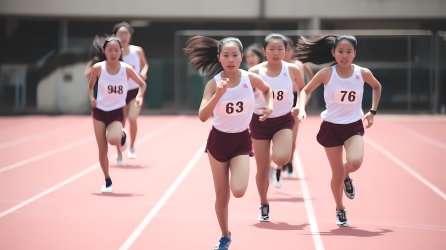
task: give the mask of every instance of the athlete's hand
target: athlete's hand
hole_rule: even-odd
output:
[[[306,110],[299,110],[298,119],[301,124],[307,117],[307,115],[305,111]]]
[[[220,78],[222,79],[218,82],[217,87],[216,93],[215,95],[219,98],[221,98],[223,96],[227,89],[227,85],[229,80],[229,78]]]
[[[274,110],[266,106],[264,107],[259,107],[255,109],[260,110],[261,110],[264,115],[260,117],[259,116],[259,121],[263,122],[264,121],[268,118],[273,111]]]
[[[97,103],[96,99],[91,99],[91,104],[92,108],[96,108],[97,104]]]
[[[370,112],[368,112],[362,119],[363,123],[366,119],[368,123],[366,127],[366,128],[370,128],[373,124],[373,120],[375,115]]]
[[[293,117],[297,117],[298,116],[300,111],[299,108],[295,107],[293,107],[291,111]]]
[[[138,95],[135,99],[135,107],[140,108],[142,106],[143,102],[143,98],[142,97],[138,97]]]

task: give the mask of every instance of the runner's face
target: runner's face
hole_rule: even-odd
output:
[[[218,58],[225,71],[229,73],[233,73],[238,72],[238,70],[242,61],[243,54],[241,53],[239,45],[237,42],[230,41],[222,45],[220,55],[218,55]]]
[[[356,51],[350,41],[344,39],[340,41],[339,41],[335,50],[332,50],[332,54],[338,64],[339,65],[343,67],[347,67],[351,65],[352,62],[356,55]]]
[[[264,53],[269,63],[281,63],[282,60],[284,60],[285,54],[285,46],[283,40],[279,38],[270,38],[267,45],[264,49]]]
[[[131,34],[128,29],[128,28],[123,26],[119,28],[116,33],[116,36],[120,38],[122,46],[125,47],[127,47],[128,46],[131,39]]]
[[[248,67],[252,67],[260,63],[260,59],[259,56],[252,51],[250,50],[251,51],[247,51],[245,55],[246,63],[250,66]]]
[[[105,55],[107,59],[107,61],[112,62],[118,62],[120,57],[121,57],[122,49],[121,49],[118,41],[114,40],[115,41],[108,42],[106,46],[103,50],[103,52]]]
[[[284,62],[285,61],[290,63],[292,62],[292,58],[294,54],[294,48],[290,45],[288,44],[287,48],[285,52]]]

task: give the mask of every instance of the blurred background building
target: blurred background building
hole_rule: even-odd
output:
[[[110,34],[114,24],[126,20],[136,29],[131,42],[144,48],[150,66],[144,113],[196,113],[200,102],[205,79],[187,68],[187,59],[180,53],[187,39],[196,34],[203,34],[219,39],[225,36],[239,36],[246,47],[253,42],[261,42],[265,34],[272,31],[284,32],[296,41],[300,35],[308,35],[322,33],[349,33],[358,36],[358,53],[356,63],[370,68],[384,87],[380,111],[396,113],[445,113],[446,91],[446,0],[440,0],[269,0],[162,0],[129,0],[125,1],[109,0],[0,0],[0,114],[35,113],[90,113],[90,108],[86,88],[88,81],[82,74],[88,61],[87,52],[96,34]],[[324,105],[321,87],[311,102],[312,110],[322,110]],[[371,104],[371,89],[366,87],[364,102],[365,110]],[[312,67],[315,72],[321,67]]]

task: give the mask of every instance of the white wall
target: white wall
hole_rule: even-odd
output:
[[[77,64],[59,68],[40,81],[37,87],[37,108],[41,111],[71,113],[85,113],[90,111],[90,107],[87,89],[88,79],[83,76],[87,63],[79,63]],[[64,74],[72,74],[72,81],[68,82],[64,81]]]

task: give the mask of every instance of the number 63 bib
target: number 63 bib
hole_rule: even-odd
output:
[[[252,104],[246,99],[240,99],[238,100],[224,101],[220,103],[220,107],[219,107],[221,116],[222,115],[229,116],[236,116],[248,113],[248,112],[251,108]]]
[[[359,102],[361,96],[360,95],[360,90],[356,89],[336,89],[335,91],[335,95],[334,99],[336,103],[341,104],[355,104]]]

